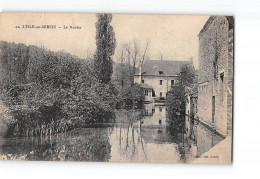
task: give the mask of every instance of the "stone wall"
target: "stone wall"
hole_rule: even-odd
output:
[[[198,99],[198,114],[201,121],[216,129],[220,134],[226,135],[228,128],[232,127],[232,111],[232,93],[230,95],[230,91],[232,92],[233,78],[233,56],[230,50],[230,45],[233,44],[233,36],[230,32],[228,19],[224,16],[211,16],[206,24],[206,26],[203,30],[199,35],[199,76]],[[213,115],[213,97],[215,100],[215,115]]]
[[[229,135],[232,135],[232,129],[233,111],[233,82],[234,74],[233,70],[234,62],[234,32],[232,28],[229,32],[228,52],[228,76],[227,93],[227,130],[229,131],[227,131]]]

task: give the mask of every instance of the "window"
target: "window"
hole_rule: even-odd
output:
[[[155,92],[152,88],[152,97],[156,97]]]
[[[220,101],[223,101],[224,99],[224,73],[221,73],[220,76]]]
[[[171,80],[171,86],[174,86],[174,80]]]
[[[163,81],[161,80],[160,80],[160,84],[161,86]]]
[[[144,93],[147,97],[148,95],[148,90],[146,90],[148,89],[144,90]]]
[[[144,83],[144,80],[142,80],[142,83]]]
[[[159,111],[162,112],[162,107],[159,107]]]
[[[162,97],[162,92],[160,92],[160,97]]]
[[[165,73],[162,71],[158,71],[160,75],[161,75]]]
[[[217,81],[218,79],[218,67],[217,62],[213,62],[214,72],[214,76]]]

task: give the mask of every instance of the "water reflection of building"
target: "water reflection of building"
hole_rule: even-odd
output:
[[[185,127],[184,127],[182,143],[179,144],[181,148],[182,159],[184,162],[188,162],[193,160],[199,157],[210,149],[223,139],[222,137],[218,135],[210,129],[207,128],[196,120],[192,121],[187,118],[185,120]]]
[[[128,125],[120,125],[114,129],[112,135],[110,136],[111,150],[111,157],[110,161],[121,162],[170,162],[181,163],[178,151],[178,144],[172,141],[171,137],[167,132],[165,123],[166,123],[166,106],[156,106],[153,104],[149,104],[145,106],[142,118],[136,122],[135,120],[129,121]]]
[[[121,162],[173,162],[177,163],[190,162],[206,152],[223,139],[204,126],[196,122],[191,122],[191,120],[186,120],[182,131],[170,131],[166,124],[166,106],[157,106],[153,104],[148,104],[143,107],[145,108],[140,119],[136,120],[128,120],[127,124],[118,125],[113,131],[110,136],[111,152],[111,157],[110,161]],[[127,118],[132,119],[128,116],[132,113],[129,113]],[[158,120],[162,119],[161,124]]]
[[[153,103],[149,103],[151,104],[145,104],[144,107],[144,114],[142,118],[142,125],[145,126],[165,126],[166,124],[166,107],[164,106],[158,106]]]
[[[166,132],[158,133],[156,129],[151,128],[147,127],[142,127],[142,125],[138,127],[135,126],[116,128],[110,137],[111,149],[111,157],[110,162],[156,162],[154,163],[162,162],[164,163],[167,162],[181,163],[179,156],[178,149],[177,151],[178,145],[172,142],[167,135]]]

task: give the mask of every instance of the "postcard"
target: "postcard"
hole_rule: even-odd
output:
[[[233,89],[234,43],[234,18],[230,16],[135,14],[43,13],[21,12],[1,12],[0,17],[0,160],[53,161],[114,162],[135,163],[217,164],[232,164]]]

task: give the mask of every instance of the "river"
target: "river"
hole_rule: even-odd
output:
[[[85,128],[76,129],[72,131],[52,136],[42,137],[0,137],[0,159],[44,160],[57,161],[89,161],[98,162],[102,161],[113,162],[143,162],[166,163],[188,163],[200,156],[211,148],[223,139],[214,132],[208,129],[203,125],[195,121],[194,124],[187,120],[183,130],[174,132],[167,125],[166,118],[167,108],[164,106],[158,106],[154,104],[145,104],[144,109],[128,110],[117,110],[115,116],[115,123],[99,125]]]

